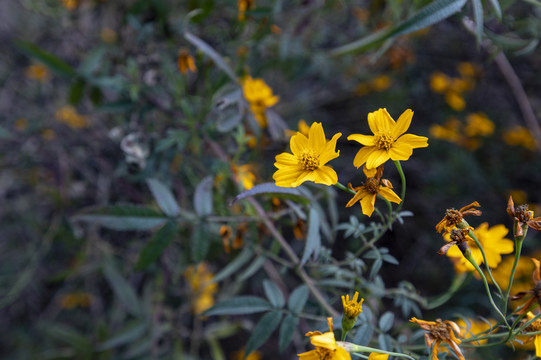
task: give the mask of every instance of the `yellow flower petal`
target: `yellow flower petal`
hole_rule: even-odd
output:
[[[375,146],[375,136],[371,135],[353,134],[349,136],[348,136],[347,140],[352,141],[356,141],[365,146]]]
[[[313,350],[299,354],[298,355],[300,360],[321,360],[319,355],[316,350]]]
[[[338,360],[351,360],[351,356],[345,349],[341,347],[337,347],[337,349],[335,353],[333,359]]]
[[[405,133],[409,127],[411,123],[413,115],[413,111],[410,109],[406,109],[408,110],[404,111],[397,121],[395,126],[392,131],[392,135],[394,139],[396,139],[401,135]]]
[[[387,360],[389,356],[389,354],[382,354],[374,353],[370,353],[368,360]]]
[[[413,152],[413,148],[408,144],[407,143],[403,143],[395,142],[391,148],[389,150],[389,155],[392,161],[400,160],[408,160],[410,156],[411,156]]]
[[[395,125],[395,122],[385,108],[381,108],[374,112],[368,114],[368,120],[369,126],[371,130],[374,134],[381,132],[391,132]]]
[[[333,136],[333,138],[325,145],[324,149],[320,155],[319,159],[320,161],[320,165],[324,165],[331,160],[336,159],[339,155],[340,151],[335,151],[336,145],[338,138],[340,138],[342,134],[338,133]]]
[[[311,336],[311,342],[314,346],[318,347],[322,347],[331,350],[336,350],[337,347],[335,339],[334,334],[333,332],[327,332],[323,334]]]
[[[309,147],[309,142],[307,137],[303,134],[299,132],[297,132],[297,134],[291,137],[290,142],[290,147],[293,154],[297,155],[303,152],[301,151]]]
[[[535,339],[534,342],[536,351],[536,355],[537,357],[541,357],[541,336],[539,335],[535,335]]]
[[[428,145],[428,139],[427,137],[419,136],[411,134],[405,134],[396,140],[395,145],[404,143],[412,147],[413,148],[418,148],[427,147]]]
[[[358,168],[364,164],[368,159],[377,149],[374,145],[373,147],[365,146],[367,147],[362,147],[357,153],[355,157],[353,162],[354,166]]]
[[[350,207],[354,205],[357,201],[359,201],[368,195],[369,195],[369,192],[365,190],[361,191],[358,191],[354,196],[346,205],[346,207]]]
[[[399,204],[400,204],[402,200],[400,198],[394,191],[387,187],[382,187],[384,186],[380,187],[379,194],[380,194],[386,199],[389,201]]]
[[[369,169],[377,168],[379,166],[385,163],[390,158],[389,153],[388,151],[375,149],[371,155],[368,158],[366,162],[366,167]]]
[[[368,195],[361,199],[361,201],[362,211],[364,215],[371,216],[374,210],[374,206],[376,197],[376,194],[368,194]]]
[[[317,177],[315,181],[313,182],[326,185],[332,185],[336,184],[338,180],[337,173],[331,167],[327,166],[324,166],[314,171]]]
[[[297,158],[292,154],[286,153],[284,153],[277,155],[276,158],[275,157],[277,163],[280,164],[291,166],[297,166],[298,162]]]
[[[314,123],[310,128],[308,137],[309,139],[309,146],[314,149],[319,149],[323,150],[325,147],[326,141],[325,136],[322,125],[321,123]]]

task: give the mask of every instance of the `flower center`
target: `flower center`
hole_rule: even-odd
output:
[[[435,324],[430,331],[433,336],[437,339],[441,340],[445,340],[450,339],[450,335],[449,333],[450,331],[448,326],[439,319],[437,319]]]
[[[303,170],[312,171],[313,171],[319,168],[319,157],[315,151],[311,149],[305,149],[298,157],[298,163],[302,168]]]
[[[376,135],[376,139],[375,144],[376,142],[376,147],[380,150],[389,150],[394,142],[394,140],[390,132],[381,132]]]
[[[515,216],[517,217],[519,221],[525,223],[532,219],[533,217],[533,212],[529,209],[527,204],[525,204],[517,207],[515,212]]]
[[[449,225],[455,225],[459,223],[463,220],[463,215],[457,210],[453,208],[446,210],[445,218],[446,218],[448,226]]]
[[[322,360],[333,359],[333,351],[329,349],[321,347],[316,347],[316,352],[320,360]]]
[[[379,188],[380,186],[379,182],[376,178],[372,177],[373,178],[368,178],[364,186],[367,191],[373,194],[377,194],[379,192]]]

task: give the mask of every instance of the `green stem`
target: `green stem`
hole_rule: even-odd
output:
[[[396,210],[396,214],[398,214],[402,207],[404,203],[406,192],[406,180],[400,161],[396,160],[394,162],[399,174],[401,181],[401,202],[398,206]]]
[[[507,289],[505,293],[504,302],[504,311],[508,310],[507,309],[508,302],[511,289],[514,279],[515,272],[520,258],[522,246],[525,236],[526,232],[523,231],[524,236],[516,236],[516,232],[514,235],[515,239],[515,257],[512,269],[510,275],[509,281]],[[513,227],[515,233],[516,231],[516,223]]]
[[[350,189],[339,182],[337,182],[334,186],[353,195],[357,194],[356,193],[356,192]]]
[[[468,250],[464,255],[467,260],[472,264],[477,271],[481,277],[490,302],[493,307],[502,319],[504,324],[505,324],[508,329],[512,329],[511,328],[507,322],[505,315],[503,315],[499,308],[496,305],[492,297],[488,283],[486,278],[483,272],[478,265],[471,255],[471,251]]]

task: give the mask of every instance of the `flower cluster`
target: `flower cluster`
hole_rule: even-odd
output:
[[[250,76],[245,76],[241,81],[244,96],[250,107],[251,112],[261,127],[266,128],[267,124],[266,110],[278,103],[279,97],[273,94],[272,89],[267,85],[263,79],[259,78],[253,78]]]
[[[462,62],[457,65],[458,77],[451,77],[439,71],[432,73],[430,79],[430,87],[433,92],[444,95],[444,98],[447,104],[455,111],[462,111],[466,106],[466,102],[463,94],[474,89],[475,85],[475,79],[478,72],[476,68],[472,63]]]
[[[454,143],[463,147],[469,150],[476,150],[481,146],[483,138],[486,138],[494,133],[495,127],[494,123],[490,120],[486,114],[482,113],[470,113],[465,118],[465,123],[460,120],[456,117],[451,117],[447,119],[443,125],[435,124],[431,125],[429,129],[430,134],[432,137]]]

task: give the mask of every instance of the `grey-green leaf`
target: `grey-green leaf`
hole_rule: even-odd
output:
[[[309,290],[307,285],[303,284],[298,287],[294,290],[292,292],[289,297],[288,302],[288,308],[292,313],[296,314],[300,313],[303,309],[308,299],[309,294]]]
[[[199,216],[207,216],[211,214],[213,210],[212,197],[212,192],[213,176],[207,176],[197,185],[194,196],[194,208],[196,212]]]
[[[136,266],[136,270],[141,270],[145,269],[153,263],[155,262],[172,240],[173,240],[177,233],[178,228],[176,223],[171,221],[166,223],[163,227],[158,230],[147,244],[142,250],[139,256]]]
[[[248,261],[252,259],[253,255],[253,251],[248,247],[244,247],[241,253],[237,255],[233,261],[232,261],[218,273],[213,277],[212,282],[216,283],[228,277],[234,273],[247,263]]]
[[[195,46],[202,52],[206,55],[210,57],[216,65],[228,75],[232,81],[237,82],[237,77],[229,65],[225,61],[222,56],[215,51],[211,46],[201,39],[190,32],[185,32],[184,36],[187,40]]]
[[[391,312],[387,311],[380,317],[379,322],[379,327],[383,332],[387,332],[388,331],[392,328],[394,320],[394,314]]]
[[[312,254],[316,258],[318,257],[321,245],[320,226],[320,222],[319,215],[316,209],[312,207],[309,214],[309,221],[307,237],[304,252],[301,261],[301,266],[305,264]]]
[[[107,281],[111,287],[114,293],[121,303],[125,306],[129,313],[135,316],[140,316],[140,307],[137,296],[133,288],[127,281],[120,273],[116,268],[110,260],[103,267],[103,273]]]
[[[272,305],[276,308],[280,308],[284,307],[285,304],[285,300],[283,295],[279,287],[273,282],[269,280],[264,280],[263,285],[264,291],[267,298]]]
[[[140,338],[145,332],[148,326],[147,326],[146,322],[141,321],[137,321],[134,323],[130,324],[108,340],[97,346],[97,351],[102,351],[110,349],[130,343]]]
[[[292,314],[288,314],[284,319],[280,327],[279,334],[279,351],[281,352],[288,346],[292,339],[293,335],[297,330],[299,318]]]
[[[205,259],[209,249],[210,243],[209,233],[207,224],[203,222],[199,222],[193,229],[191,239],[191,248],[192,260],[197,263],[198,263]]]
[[[264,344],[270,337],[274,331],[278,326],[282,317],[282,313],[279,311],[273,311],[264,315],[258,323],[253,330],[251,335],[246,345],[245,354],[249,354]]]
[[[91,222],[113,230],[148,230],[164,224],[169,219],[161,214],[151,209],[142,206],[127,204],[125,205],[117,205],[89,208],[84,210],[79,214],[73,217],[73,220]]]
[[[57,74],[62,76],[71,77],[76,75],[75,69],[55,55],[46,51],[31,43],[25,41],[17,40],[15,44],[19,50],[29,56],[37,59],[43,63],[53,71]]]
[[[271,310],[272,306],[265,300],[261,298],[252,296],[239,296],[222,301],[218,303],[211,308],[204,312],[204,316],[217,315],[235,315],[256,313]]]
[[[302,202],[305,203],[309,200],[296,188],[292,188],[280,187],[270,182],[257,185],[250,189],[245,191],[238,195],[231,201],[230,205],[232,205],[236,202],[240,200],[248,197],[257,195],[266,194],[279,197],[283,197]]]
[[[156,179],[147,179],[147,184],[161,210],[167,215],[171,217],[178,216],[180,212],[180,208],[177,201],[174,196],[171,190],[164,184],[160,181]]]

